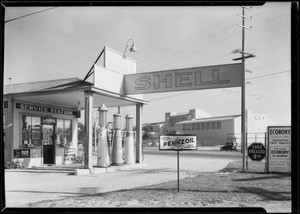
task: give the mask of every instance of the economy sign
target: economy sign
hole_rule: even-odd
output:
[[[164,92],[194,90],[210,89],[217,88],[234,87],[238,87],[242,85],[242,76],[243,68],[242,63],[237,63],[233,64],[229,64],[210,66],[179,69],[153,72],[141,73],[124,75],[124,95]]]
[[[183,150],[195,150],[197,149],[197,145],[196,136],[178,135],[161,135],[160,137],[159,146],[159,150],[175,150],[179,148],[180,148]]]
[[[269,126],[268,128],[269,160],[269,172],[291,172],[291,127],[289,126]]]

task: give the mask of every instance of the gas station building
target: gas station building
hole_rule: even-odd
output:
[[[148,101],[143,100],[143,96],[128,96],[122,93],[123,88],[122,83],[123,75],[129,72],[136,72],[136,62],[127,57],[124,60],[123,55],[105,47],[102,53],[106,54],[106,67],[100,67],[95,64],[93,66],[93,71],[88,77],[94,74],[92,80],[73,78],[24,83],[4,86],[3,101],[4,162],[7,162],[13,159],[21,159],[26,167],[56,165],[67,164],[69,154],[77,154],[78,138],[78,118],[82,115],[80,111],[84,109],[85,132],[84,149],[84,155],[85,159],[84,164],[84,168],[92,168],[92,129],[93,125],[92,120],[92,112],[93,108],[98,108],[102,105],[109,107],[136,106],[136,142],[135,155],[136,163],[141,163],[142,141],[142,109],[144,104],[148,104]],[[113,59],[114,63],[110,63],[109,59]],[[113,70],[109,70],[108,66],[110,69],[114,66]],[[118,66],[125,69],[118,69]]]

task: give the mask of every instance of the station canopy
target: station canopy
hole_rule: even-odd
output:
[[[45,81],[31,82],[18,84],[8,85],[4,86],[4,97],[7,97],[11,95],[16,99],[29,101],[58,106],[79,110],[84,109],[85,105],[85,92],[89,91],[93,92],[93,107],[98,107],[104,104],[108,107],[131,106],[138,104],[148,104],[149,102],[142,99],[138,99],[131,96],[127,96],[122,94],[112,92],[95,87],[93,83],[82,80],[78,78],[68,78],[66,79],[53,80]]]

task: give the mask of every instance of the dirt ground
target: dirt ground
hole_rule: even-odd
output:
[[[216,173],[201,173],[195,177],[190,177],[180,180],[180,187],[178,193],[177,185],[177,181],[173,181],[164,183],[126,190],[97,194],[87,196],[73,197],[57,200],[45,201],[29,204],[30,207],[262,207],[268,212],[291,212],[291,174],[282,174],[255,172],[242,173],[238,168],[231,164],[227,168]]]

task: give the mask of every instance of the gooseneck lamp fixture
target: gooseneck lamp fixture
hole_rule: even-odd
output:
[[[129,39],[127,42],[126,47],[124,52],[123,57],[126,57],[125,53],[126,54],[127,47],[130,46],[129,43],[131,41],[132,41],[131,48],[128,50],[131,52],[137,52],[137,47],[136,49],[135,43],[133,39]]]

